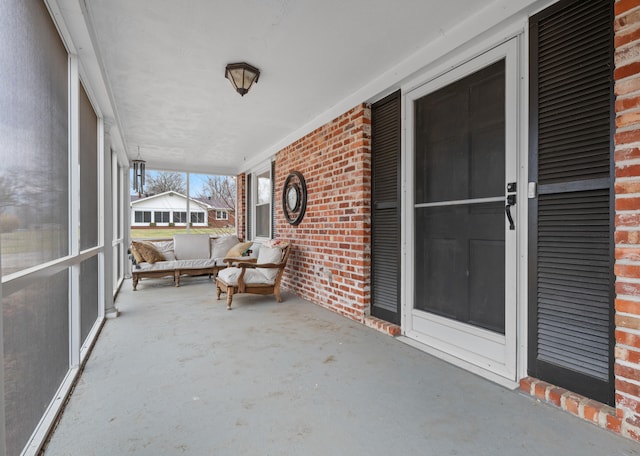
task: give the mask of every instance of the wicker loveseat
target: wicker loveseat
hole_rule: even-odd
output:
[[[184,275],[194,276],[201,275],[208,275],[215,278],[219,270],[228,266],[222,259],[229,256],[230,249],[237,249],[237,254],[231,252],[233,256],[239,257],[248,251],[251,243],[241,243],[235,235],[212,238],[207,234],[177,234],[171,239],[143,241],[133,241],[131,245],[133,290],[137,289],[138,282],[143,278],[173,277],[177,288],[180,284],[180,277]]]

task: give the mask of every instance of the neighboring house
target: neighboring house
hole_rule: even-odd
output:
[[[208,197],[204,198],[196,198],[196,200],[208,206],[209,207],[208,214],[208,226],[215,228],[228,228],[235,227],[235,210],[227,207],[223,201],[214,197]]]
[[[173,191],[169,191],[163,193],[133,200],[133,196],[130,204],[131,210],[131,227],[143,227],[154,226],[158,227],[179,226],[186,226],[188,221],[193,227],[208,227],[209,215],[213,208],[204,202],[191,198],[188,200],[186,196]],[[189,215],[187,215],[187,202],[189,202]]]
[[[159,227],[178,226],[186,226],[187,219],[195,227],[230,228],[235,226],[235,211],[227,208],[224,203],[215,198],[190,198],[189,218],[186,211],[187,197],[177,192],[169,191],[160,194],[142,197],[131,195],[131,226],[135,228],[153,226]]]

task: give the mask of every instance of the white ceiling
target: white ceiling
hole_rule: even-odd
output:
[[[517,4],[516,9],[533,2],[524,0],[245,0],[57,0],[83,63],[83,72],[89,80],[101,79],[105,89],[94,88],[95,98],[108,97],[111,107],[103,114],[114,117],[129,159],[136,156],[138,147],[149,168],[235,174],[342,112],[391,88],[388,83],[374,84],[382,79],[393,80],[395,68],[402,68],[401,63],[437,42],[445,42],[469,24],[495,14]],[[236,93],[224,76],[225,64],[244,60],[262,70],[259,81],[244,98]],[[86,27],[85,38],[79,31]]]

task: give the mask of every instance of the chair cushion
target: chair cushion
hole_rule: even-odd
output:
[[[238,237],[235,235],[228,235],[226,236],[222,236],[214,240],[212,246],[211,258],[215,259],[220,258],[224,258],[229,250],[234,246],[239,243]]]
[[[141,271],[150,271],[173,270],[179,270],[185,273],[190,272],[188,270],[213,268],[216,264],[216,259],[201,259],[162,261],[153,264],[147,263],[142,263],[139,269],[134,270],[134,272]]]
[[[165,261],[165,257],[152,243],[148,242],[133,241],[132,244],[134,249],[134,257],[136,251],[144,262],[153,264],[159,261]],[[137,256],[136,261],[138,260]]]
[[[252,246],[250,248],[251,252],[249,255],[249,257],[257,259],[259,254],[260,249],[262,244],[259,242],[253,242]]]
[[[193,259],[203,259],[210,258],[210,236],[207,234],[174,234],[174,252],[176,259],[180,260]]]
[[[267,277],[258,269],[246,269],[246,271],[243,279],[245,284],[264,284],[273,285],[275,281],[275,275],[272,280]],[[229,267],[218,272],[218,278],[229,285],[238,286],[238,277],[240,276],[242,269],[235,267]]]
[[[266,245],[261,246],[258,257],[257,264],[263,264],[272,263],[277,264],[281,262],[283,257],[283,252],[282,248],[278,247],[269,247],[265,244]],[[260,271],[261,271],[268,280],[272,283],[274,282],[279,270],[280,269],[274,268],[255,268]]]

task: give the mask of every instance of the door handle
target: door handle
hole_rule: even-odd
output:
[[[507,195],[507,203],[505,207],[505,212],[507,217],[509,221],[509,229],[511,230],[515,230],[515,224],[510,210],[511,206],[515,205],[517,200],[516,199],[516,195],[514,194],[509,194],[511,195]]]

